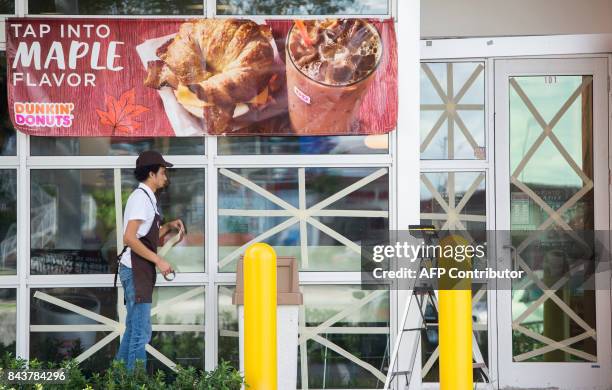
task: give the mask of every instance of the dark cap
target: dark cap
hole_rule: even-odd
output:
[[[139,156],[136,161],[136,168],[147,166],[157,166],[155,165],[163,166],[169,168],[173,166],[172,164],[164,160],[164,159],[160,153],[156,151],[149,150],[149,151],[142,152]]]

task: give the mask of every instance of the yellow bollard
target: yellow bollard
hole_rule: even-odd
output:
[[[466,258],[463,262],[458,262],[451,258],[441,257],[439,267],[447,269],[446,277],[440,277],[439,296],[439,354],[440,390],[473,390],[472,338],[473,336],[472,323],[471,279],[464,279],[459,281],[447,277],[449,268],[455,267],[461,270],[471,270],[471,259]],[[443,251],[447,244],[454,247],[468,245],[467,241],[461,236],[454,235],[445,237],[439,241]]]
[[[277,309],[277,261],[274,249],[266,243],[256,243],[247,248],[244,258],[244,328],[245,380],[250,390],[277,390],[277,321],[276,317]]]

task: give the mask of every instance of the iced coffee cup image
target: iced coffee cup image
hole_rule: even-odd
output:
[[[358,116],[363,97],[372,81],[382,55],[383,48],[379,32],[373,25],[363,19],[321,20],[296,21],[288,33],[286,48],[286,62],[288,107],[292,130],[298,134],[348,134],[356,132],[359,125]]]

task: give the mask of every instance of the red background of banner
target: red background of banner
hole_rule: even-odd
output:
[[[46,136],[127,136],[132,137],[175,136],[157,90],[143,86],[146,71],[135,48],[145,40],[176,33],[180,24],[188,19],[107,19],[9,18],[6,23],[9,112],[16,129],[31,135]],[[384,50],[383,55],[374,79],[362,101],[359,116],[361,124],[358,134],[380,134],[389,132],[396,127],[398,106],[397,77],[397,45],[392,20],[371,20],[381,34]],[[96,71],[90,69],[88,56],[78,61],[76,70],[59,70],[53,61],[49,69],[36,70],[32,67],[12,69],[13,62],[19,42],[24,41],[30,44],[35,41],[41,42],[41,60],[43,64],[52,41],[61,41],[66,56],[72,40],[90,43],[97,41],[102,42],[98,64],[105,64],[108,42],[115,40],[125,42],[118,49],[119,59],[114,63],[125,68],[120,71]],[[71,102],[75,103],[73,127],[31,127],[15,124],[14,102]],[[149,111],[136,115],[135,119],[140,125],[132,132],[113,131],[112,126],[101,124],[96,109],[107,111],[105,102],[109,94],[119,100],[122,93],[135,89],[135,104],[147,107]],[[13,72],[29,73],[31,79],[38,80],[42,73],[94,73],[96,77],[96,87],[69,87],[64,80],[64,85],[59,87],[26,87],[24,82],[13,88]],[[107,24],[110,29],[110,36],[102,40],[96,37],[60,38],[59,24],[69,25],[86,24]],[[283,120],[230,133],[233,135],[275,134],[280,135],[295,135]],[[285,37],[293,22],[288,20],[270,20],[265,23],[270,25],[282,60],[285,61],[284,48]],[[42,38],[26,37],[15,38],[13,24],[21,24],[21,35],[26,24],[32,25],[37,33],[39,24],[51,24],[51,31]]]

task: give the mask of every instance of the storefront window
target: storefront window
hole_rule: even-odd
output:
[[[15,0],[4,0],[0,1],[0,14],[14,14],[15,12]]]
[[[32,170],[30,187],[31,205],[30,212],[31,274],[72,274],[107,273],[111,272],[117,252],[115,211],[113,181],[113,171],[98,169],[85,170],[68,169],[64,170]]]
[[[147,138],[89,137],[33,137],[30,140],[31,155],[36,156],[107,156],[128,155],[135,156],[143,151],[153,149],[165,155],[205,155],[204,137]]]
[[[147,368],[150,372],[154,372],[158,369],[169,371],[167,363],[179,364],[184,367],[192,366],[204,370],[205,354],[205,286],[191,286],[189,287],[159,287],[155,289],[153,298],[152,319],[153,333],[150,345],[161,354],[150,360]]]
[[[485,231],[486,227],[486,185],[484,172],[423,172],[421,176],[421,223],[434,225],[438,230]]]
[[[163,223],[180,218],[185,225],[187,231],[183,240],[172,248],[165,257],[177,272],[205,272],[205,226],[206,216],[205,193],[205,169],[170,169],[168,173],[170,185],[156,194],[158,199],[158,208],[163,217]],[[122,169],[122,189],[121,187],[123,210],[129,196],[138,185],[133,175],[133,169]]]
[[[389,135],[352,136],[330,136],[308,137],[218,137],[218,154],[223,155],[264,155],[275,154],[279,155],[286,154],[362,154],[387,154]]]
[[[16,196],[17,181],[16,170],[12,169],[8,170],[4,169],[0,171],[0,275],[5,274],[15,274],[17,265],[17,194]]]
[[[46,361],[58,362],[65,359],[78,358],[82,361],[79,366],[87,372],[101,372],[108,368],[118,349],[121,330],[121,324],[125,322],[126,309],[123,303],[122,291],[114,288],[80,288],[69,288],[36,289],[32,291],[30,311],[30,357]],[[203,286],[197,287],[158,287],[154,289],[151,316],[153,333],[150,345],[154,348],[149,353],[147,368],[151,374],[159,369],[167,370],[176,364],[204,369],[204,336],[205,290]]]
[[[0,291],[0,355],[4,355],[7,351],[15,355],[16,349],[16,319],[17,315],[16,294],[16,289],[12,288],[2,288]]]
[[[202,0],[172,0],[168,1],[152,0],[69,0],[65,1],[43,0],[28,0],[28,12],[31,14],[50,14],[73,15],[203,15],[204,3]]]
[[[299,0],[295,1],[283,0],[244,1],[236,0],[217,0],[217,14],[224,15],[333,15],[337,14],[350,15],[385,15],[389,13],[389,2],[385,0],[321,0],[315,1]]]
[[[16,133],[14,129],[8,113],[8,109],[3,109],[0,118],[0,156],[16,156]],[[8,107],[7,82],[7,75],[6,56],[4,51],[0,51],[0,105],[3,107]],[[0,1],[0,14],[10,12],[3,12],[2,10],[5,6],[3,2]]]
[[[360,243],[365,237],[388,229],[388,172],[385,168],[238,168],[234,169],[220,169],[218,177],[219,195],[219,222],[218,226],[219,268],[222,272],[235,272],[236,261],[250,243],[265,242],[273,246],[279,256],[296,256],[302,271],[358,271],[360,267]]]
[[[459,62],[455,63],[421,63],[421,159],[450,159],[482,160],[486,158],[485,141],[485,123],[484,64],[472,62]]]
[[[30,357],[45,361],[59,362],[65,359],[81,357],[87,357],[78,365],[87,373],[104,371],[109,365],[116,353],[119,345],[119,337],[106,339],[98,351],[94,345],[102,340],[117,329],[118,322],[117,311],[117,289],[111,287],[89,288],[62,288],[36,289],[31,291],[30,302]]]
[[[300,287],[305,299],[300,311],[299,328],[300,335],[298,357],[297,387],[301,389],[366,389],[381,388],[385,380],[385,368],[388,363],[388,350],[390,318],[389,309],[389,292],[385,290],[361,290],[359,286],[349,285],[310,285]],[[239,357],[237,308],[231,302],[234,286],[221,286],[219,290],[219,358],[237,365]]]
[[[486,243],[486,180],[484,172],[422,172],[421,177],[421,223],[434,226],[439,230],[452,231],[462,235],[471,242]],[[472,314],[474,333],[477,343],[474,352],[474,356],[478,356],[478,363],[484,362],[488,367],[488,322],[487,285],[473,285]],[[423,331],[421,336],[422,344],[422,377],[424,382],[439,382],[439,336],[437,327],[430,327]],[[425,321],[429,323],[438,323],[438,315],[433,305],[429,304],[425,312]],[[474,268],[483,269],[486,265],[486,258],[474,258],[472,264]],[[474,369],[474,381],[483,381],[483,375],[481,369]]]

